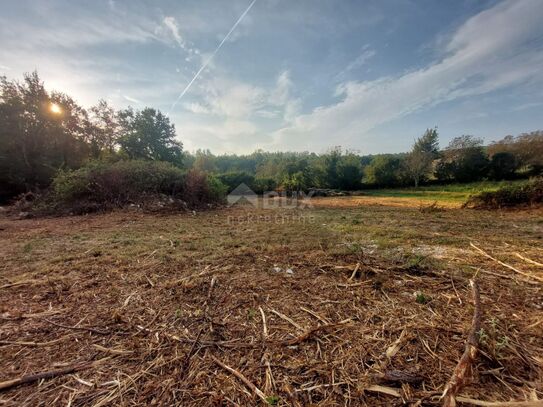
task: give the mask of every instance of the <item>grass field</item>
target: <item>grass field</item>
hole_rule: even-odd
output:
[[[224,365],[242,374],[265,395],[261,404],[286,406],[319,405],[399,405],[405,402],[435,405],[462,352],[473,312],[468,279],[478,278],[483,312],[480,349],[473,380],[461,393],[465,397],[486,401],[543,399],[543,268],[543,213],[541,209],[496,212],[438,208],[424,211],[418,199],[405,199],[396,205],[393,197],[315,198],[307,209],[234,207],[198,213],[160,215],[126,212],[48,219],[0,220],[0,382],[28,374],[92,362],[80,370],[13,388],[0,394],[2,405],[258,405],[258,396]],[[479,253],[470,243],[522,273],[516,272]]]
[[[464,203],[471,195],[486,191],[494,191],[503,186],[510,185],[519,185],[527,183],[527,180],[519,180],[515,181],[489,181],[461,184],[423,186],[416,188],[403,188],[387,189],[363,190],[364,195],[376,197],[407,198],[414,199],[418,199],[422,201],[434,201],[447,203],[460,204]]]

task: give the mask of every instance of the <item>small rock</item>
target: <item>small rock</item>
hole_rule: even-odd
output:
[[[288,268],[285,272],[287,273],[285,274],[293,275],[294,273],[294,271],[292,269]]]

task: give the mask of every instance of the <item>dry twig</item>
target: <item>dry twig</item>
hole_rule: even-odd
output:
[[[107,360],[111,359],[111,357],[107,357],[96,361],[85,362],[73,365],[58,369],[51,370],[34,374],[26,375],[19,378],[6,381],[0,383],[0,391],[8,390],[9,389],[23,384],[27,384],[44,379],[46,379],[68,374],[83,370],[89,368],[93,367]]]
[[[514,267],[495,258],[490,255],[475,245],[471,242],[470,241],[470,245],[480,253],[484,256],[500,264],[505,267],[509,268],[517,273],[529,278],[537,280],[541,282],[543,282],[543,278],[541,277],[530,274],[517,269]]]
[[[465,350],[456,367],[440,399],[444,399],[443,407],[456,407],[456,400],[455,398],[459,391],[464,385],[476,356],[478,343],[478,336],[481,326],[481,311],[479,286],[475,280],[470,280],[474,305],[474,313],[471,326],[465,346]]]
[[[268,404],[268,399],[265,394],[248,379],[240,372],[236,370],[225,364],[215,357],[216,356],[211,355],[212,360],[218,365],[224,369],[231,373],[239,379],[265,403]]]

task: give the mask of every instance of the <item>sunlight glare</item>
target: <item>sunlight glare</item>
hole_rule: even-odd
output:
[[[61,107],[57,104],[55,103],[51,103],[50,109],[52,113],[56,114],[60,114],[62,111]]]

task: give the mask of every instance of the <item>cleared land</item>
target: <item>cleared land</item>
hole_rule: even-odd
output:
[[[423,207],[418,200],[403,199],[401,206],[382,198],[356,197],[312,200],[313,207],[302,209],[256,209],[241,207],[191,214],[154,215],[131,212],[37,220],[0,220],[0,382],[34,373],[79,366],[76,371],[12,388],[0,394],[3,405],[251,405],[264,404],[250,387],[254,384],[268,404],[287,405],[435,405],[463,351],[473,312],[468,279],[476,277],[480,285],[483,316],[479,337],[481,344],[473,381],[460,392],[467,398],[496,401],[543,399],[543,210],[493,212]],[[477,252],[471,243],[524,274],[519,273]],[[243,375],[250,383],[245,383],[228,367]]]

